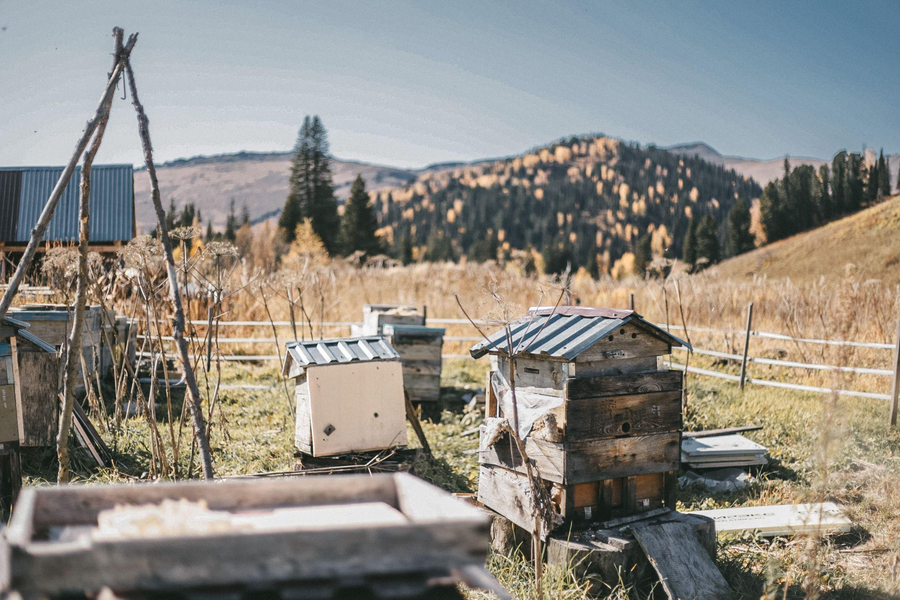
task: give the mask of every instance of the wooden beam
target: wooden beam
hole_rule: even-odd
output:
[[[744,390],[746,375],[746,368],[747,364],[752,322],[753,301],[748,303],[746,328],[743,351],[739,383],[741,392]]]

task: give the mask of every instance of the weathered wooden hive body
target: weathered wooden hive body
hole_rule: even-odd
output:
[[[0,323],[0,445],[15,443],[25,447],[54,445],[58,418],[58,361],[55,348],[34,334],[27,323],[8,315]]]
[[[296,421],[295,442],[299,451],[312,456],[326,456],[406,446],[407,442],[405,401],[403,394],[403,375],[399,355],[382,336],[366,336],[353,338],[304,341],[288,343],[282,376],[296,380]]]
[[[384,335],[400,356],[403,367],[404,387],[412,402],[437,402],[440,397],[440,381],[442,362],[441,357],[445,332],[444,328],[426,327],[426,314],[413,306],[389,305],[363,305],[363,325],[353,327],[353,335]]]
[[[30,323],[30,332],[59,349],[63,346],[71,328],[72,313],[71,308],[64,305],[42,304],[26,305],[20,309],[15,308],[10,311],[10,315],[22,321]],[[93,373],[95,366],[95,360],[100,360],[100,354],[102,319],[100,306],[88,306],[85,311],[85,319],[82,337],[82,353],[89,372]],[[81,366],[79,362],[79,380],[81,377]]]
[[[664,506],[674,509],[682,425],[682,372],[665,369],[660,359],[676,345],[688,345],[629,310],[567,307],[533,309],[511,326],[515,370],[513,374],[519,415],[519,434],[524,440],[526,450],[564,523],[591,522],[635,514]],[[482,433],[479,501],[528,531],[533,526],[523,463],[510,438],[487,440]],[[492,353],[492,369],[487,390],[486,416],[512,419],[507,334],[502,330],[470,349],[474,359]]]

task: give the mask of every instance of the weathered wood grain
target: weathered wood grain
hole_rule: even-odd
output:
[[[683,383],[683,372],[674,370],[660,371],[611,376],[576,378],[569,378],[566,383],[566,399],[573,400],[587,398],[591,398],[660,392],[681,391]]]
[[[59,361],[56,355],[43,352],[29,352],[17,351],[17,359],[21,392],[20,396],[21,400],[18,417],[22,424],[20,431],[21,435],[20,444],[24,447],[47,447],[54,446],[58,427],[59,405],[57,398],[57,388]]]
[[[530,532],[534,530],[534,507],[526,476],[503,468],[483,464],[480,469],[478,493],[478,499],[484,506],[493,510],[523,529]]]
[[[671,600],[711,600],[732,598],[733,594],[727,583],[701,544],[696,532],[687,524],[682,522],[669,522],[633,528],[633,534],[660,578],[662,587]]]
[[[680,391],[671,391],[646,394],[639,394],[570,400],[566,404],[565,432],[567,441],[574,441],[615,437],[626,435],[641,435],[666,432],[679,431],[682,427],[682,395]]]

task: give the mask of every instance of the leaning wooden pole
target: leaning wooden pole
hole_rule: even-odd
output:
[[[749,349],[749,344],[751,335],[752,327],[753,301],[748,303],[747,312],[747,319],[740,373],[739,384],[741,392],[743,392],[745,386],[747,365]]]
[[[74,393],[77,380],[77,367],[82,358],[82,342],[84,326],[84,316],[88,286],[88,250],[90,235],[90,194],[92,165],[101,144],[109,118],[109,110],[114,97],[110,96],[98,122],[90,148],[85,153],[81,172],[80,199],[78,218],[79,227],[78,270],[74,312],[68,340],[64,371],[65,377],[63,388],[63,406],[60,418],[57,438],[58,470],[58,483],[65,483],[69,481],[70,465],[68,450],[68,441],[71,428],[75,398]],[[119,27],[112,30],[115,40],[115,56],[113,72],[125,59],[122,41],[123,32]]]
[[[165,253],[170,299],[174,311],[173,328],[173,336],[182,362],[189,395],[188,401],[204,477],[211,480],[214,475],[210,448],[201,405],[201,396],[192,365],[188,345],[184,335],[185,327],[185,319],[174,256],[167,226],[153,157],[153,153],[149,130],[149,120],[139,99],[133,71],[130,62],[126,60],[127,78],[133,105],[136,111],[145,163],[151,186],[151,196],[157,216],[160,239]]]
[[[124,60],[117,60],[95,113],[87,123],[73,154],[52,191],[32,232],[27,246],[10,281],[7,289],[0,301],[0,321],[5,316],[31,264],[45,232],[52,218],[57,205],[68,184],[81,156],[102,119],[108,114],[110,103],[124,69]],[[123,50],[123,55],[127,57],[137,40],[137,35],[131,35]]]

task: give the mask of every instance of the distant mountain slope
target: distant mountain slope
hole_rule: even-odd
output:
[[[280,213],[287,195],[291,153],[240,153],[236,154],[176,160],[157,167],[164,206],[168,207],[170,198],[174,198],[178,207],[192,201],[201,211],[204,221],[211,218],[216,226],[223,226],[229,210],[230,200],[234,198],[238,212],[245,203],[254,221],[274,216]],[[352,161],[333,160],[332,167],[336,192],[340,198],[347,198],[353,179],[361,173],[370,189],[375,190],[385,187],[394,187],[414,179],[421,171],[413,171]],[[149,191],[149,181],[144,172],[135,173],[135,190],[136,210],[139,227],[152,228],[155,218]]]
[[[739,278],[763,275],[772,278],[790,278],[796,281],[838,280],[848,274],[863,279],[876,279],[896,283],[900,282],[900,237],[897,233],[900,228],[900,193],[875,206],[813,230],[802,233],[728,260],[714,267],[711,272],[721,277]]]
[[[603,136],[581,136],[552,144],[520,156],[480,163],[440,172],[420,175],[413,183],[377,194],[375,206],[384,233],[396,244],[408,236],[421,252],[442,257],[468,255],[475,247],[483,256],[485,240],[491,238],[510,251],[531,247],[541,250],[552,243],[570,254],[573,266],[588,265],[592,254],[599,254],[600,270],[609,270],[623,255],[634,252],[638,239],[648,236],[655,255],[679,256],[690,217],[712,214],[718,222],[721,241],[725,239],[725,216],[738,197],[750,201],[762,192],[758,185],[726,169],[691,155],[682,156],[653,147],[643,147]]]
[[[784,173],[783,161],[785,157],[781,157],[767,160],[729,156],[724,156],[707,144],[702,142],[694,142],[669,147],[664,149],[678,154],[688,156],[695,155],[714,164],[720,165],[727,169],[733,169],[740,174],[753,179],[763,187],[770,181],[781,178]],[[900,154],[886,156],[890,168],[892,189],[900,191],[897,187],[897,174],[900,167]],[[793,167],[806,164],[811,165],[817,169],[828,161],[816,158],[788,156],[789,161]],[[877,156],[872,149],[867,149],[865,155],[868,161],[874,160]]]

